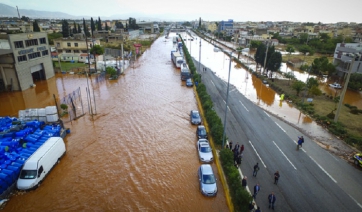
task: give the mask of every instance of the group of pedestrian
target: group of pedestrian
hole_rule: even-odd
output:
[[[233,152],[234,156],[234,163],[237,168],[241,165],[242,157],[243,157],[244,145],[242,145],[240,146],[238,142],[233,148],[233,144],[231,140],[229,143],[229,147],[232,152]]]
[[[207,68],[205,67],[203,67],[203,72],[206,72],[207,70]]]
[[[273,191],[268,196],[269,208],[273,209],[274,211],[274,206],[276,201],[276,197]],[[256,184],[254,187],[253,199],[255,199],[261,188],[258,182]],[[253,176],[256,177],[258,172],[260,168],[258,163],[256,163],[253,168]],[[279,171],[276,171],[274,174],[274,184],[278,185],[278,181],[280,177]],[[250,211],[254,211],[255,207],[254,209],[254,204],[253,206],[251,202],[249,205],[249,209]],[[241,184],[246,186],[246,178],[245,176]],[[243,182],[245,178],[245,183],[243,183]],[[258,207],[259,211],[260,211],[260,208]],[[258,210],[255,210],[256,211],[258,211]]]

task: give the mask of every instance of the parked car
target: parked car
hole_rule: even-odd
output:
[[[200,161],[205,163],[209,163],[213,161],[213,155],[212,150],[209,143],[206,139],[199,139],[197,143],[197,147],[199,158]]]
[[[196,136],[200,139],[201,138],[207,138],[207,132],[205,126],[201,125],[200,124],[197,128],[196,132]]]
[[[186,86],[188,87],[192,87],[193,86],[193,82],[192,82],[191,78],[188,78],[186,81]]]
[[[208,196],[216,196],[217,192],[217,188],[216,179],[211,166],[210,164],[203,164],[199,167],[198,174],[200,186],[200,190],[203,195]]]
[[[358,153],[356,154],[355,154],[353,158],[354,160],[355,165],[362,167],[362,153]]]
[[[201,123],[201,118],[199,112],[200,111],[195,110],[191,110],[190,115],[190,120],[192,124],[196,125],[200,125]]]

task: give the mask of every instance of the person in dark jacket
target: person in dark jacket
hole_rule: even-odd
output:
[[[242,180],[242,187],[245,189],[247,185],[247,178],[245,175],[244,178]]]
[[[254,167],[253,176],[256,177],[257,175],[258,170],[259,172],[259,167],[257,162],[256,165]]]
[[[271,192],[271,195],[270,193],[268,197],[269,203],[269,208],[272,208],[274,211],[274,206],[276,199],[274,192]]]
[[[256,199],[256,196],[260,190],[260,188],[259,184],[256,184],[254,187],[254,191],[253,198]]]
[[[244,145],[241,145],[240,149],[240,153],[242,153],[244,150]]]
[[[280,175],[278,171],[276,171],[274,175],[274,184],[277,184],[280,177]]]
[[[231,140],[229,143],[230,150],[232,150],[232,146],[233,144]]]

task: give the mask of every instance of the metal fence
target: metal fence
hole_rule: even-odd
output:
[[[68,106],[68,110],[69,118],[70,121],[78,118],[84,115],[84,108],[83,106],[81,93],[80,86],[79,88],[75,90],[71,93],[64,97],[60,100],[60,104],[64,104]]]

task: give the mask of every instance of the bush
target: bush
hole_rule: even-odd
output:
[[[352,114],[358,114],[359,112],[359,110],[357,109],[351,109],[350,112]]]
[[[330,113],[326,116],[330,119],[334,119],[335,115],[333,112]]]

